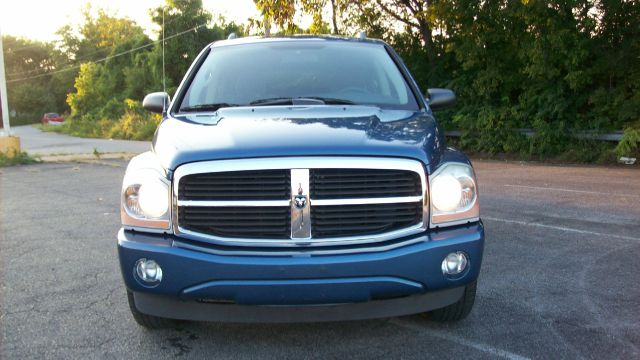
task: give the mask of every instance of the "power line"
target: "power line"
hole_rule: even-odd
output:
[[[75,58],[74,61],[84,60],[85,59],[89,58],[94,55],[105,51],[106,50],[111,50],[117,47],[117,45],[113,45],[111,46],[102,48],[88,54],[86,54],[78,58]],[[168,25],[180,19],[180,18],[177,17],[167,22],[166,21],[166,25]],[[100,55],[103,56],[105,55]]]
[[[9,48],[8,50],[15,53],[25,50],[38,47],[53,45],[56,43],[62,43],[63,40],[54,39],[54,40],[47,42],[42,42],[38,44],[34,44],[17,48]],[[106,50],[110,50],[116,47],[116,45],[112,45],[114,46],[102,48],[78,58],[74,59],[76,61],[88,58],[98,53],[102,52]],[[20,73],[7,74],[8,77],[14,75],[31,73],[40,71],[42,69],[35,69],[26,72]],[[165,26],[171,24],[180,19],[180,17],[175,17],[165,23]]]
[[[122,56],[135,51],[140,50],[153,45],[162,41],[163,40],[156,40],[156,41],[113,55],[94,61],[87,61],[90,62],[97,63],[106,61],[116,57]],[[31,77],[28,77],[17,79],[8,80],[7,82],[14,82],[31,79],[62,72],[73,70],[78,68],[83,64],[78,64],[73,66],[59,70],[55,71],[48,72]],[[165,40],[177,37],[196,30],[201,27],[208,25],[206,24],[201,24],[190,29],[177,33],[165,38]],[[42,69],[34,69],[26,72],[18,73],[8,74],[8,76],[19,75],[24,75],[39,71]],[[80,59],[88,57],[89,56],[85,56]],[[97,51],[92,54],[98,53]]]
[[[14,52],[14,53],[33,48],[41,47],[49,45],[53,45],[53,43],[58,42],[61,40],[54,40],[50,42],[41,42],[38,44],[34,44],[21,47],[17,48],[8,48],[7,51],[9,51]],[[20,40],[20,38],[17,39]]]
[[[154,45],[162,41],[164,41],[160,39],[150,43],[131,49],[94,61],[89,62],[95,63],[99,63],[107,61],[111,59],[125,55]],[[33,79],[64,72],[74,70],[79,68],[83,65],[79,64],[70,67],[37,75],[35,76],[21,78],[17,79],[7,80],[7,83],[11,83],[16,82]],[[197,30],[198,29],[207,25],[206,23],[204,24],[198,25],[192,28],[175,34],[168,37],[164,38],[164,40],[168,40]],[[24,74],[29,72],[25,72]]]
[[[22,72],[18,72],[6,74],[7,77],[10,77],[24,75],[35,73],[37,73],[43,71],[43,68],[37,68],[39,69],[34,69]]]

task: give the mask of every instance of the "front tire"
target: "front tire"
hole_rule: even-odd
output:
[[[133,317],[137,324],[148,329],[163,329],[175,327],[177,324],[176,320],[159,317],[142,313],[136,308],[135,304],[135,300],[132,292],[127,289],[127,297],[130,310]]]
[[[434,310],[430,314],[431,319],[440,322],[453,322],[462,320],[466,318],[472,309],[475,301],[477,281],[475,281],[465,286],[465,290],[462,297],[457,302],[446,307]]]

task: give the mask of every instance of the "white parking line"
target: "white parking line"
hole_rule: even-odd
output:
[[[477,342],[465,339],[450,333],[438,331],[422,327],[418,325],[406,322],[396,318],[390,320],[390,323],[408,329],[416,331],[445,340],[457,343],[461,345],[465,346],[503,358],[511,360],[526,360],[530,358],[513,353],[506,350],[500,349],[487,344]]]
[[[628,240],[639,241],[640,243],[640,238],[633,237],[620,235],[602,233],[585,230],[578,229],[559,226],[550,225],[538,223],[522,221],[505,219],[494,218],[490,217],[482,216],[481,219],[486,220],[507,223],[536,227],[547,228],[562,231],[571,232],[590,235],[597,236],[610,237]]]
[[[579,190],[559,188],[533,186],[519,185],[506,184],[503,186],[508,187],[523,188],[525,189],[540,190],[559,191],[576,193],[580,193],[598,195],[616,196],[621,197],[636,197],[640,198],[640,195],[630,194],[622,194],[602,192],[592,191]]]

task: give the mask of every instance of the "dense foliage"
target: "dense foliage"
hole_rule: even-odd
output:
[[[449,87],[456,91],[460,100],[457,107],[437,114],[445,129],[463,131],[457,144],[469,150],[490,153],[510,153],[528,157],[563,157],[568,160],[596,161],[614,155],[612,145],[588,139],[589,135],[625,129],[625,135],[615,151],[617,156],[637,156],[640,140],[640,0],[488,0],[254,0],[263,17],[249,20],[248,31],[257,34],[332,33],[352,36],[363,30],[370,36],[384,39],[399,52],[423,89],[430,87]],[[94,136],[111,136],[141,138],[149,135],[156,119],[141,111],[139,102],[146,92],[163,89],[160,42],[154,42],[133,22],[98,11],[96,17],[86,8],[84,23],[78,28],[66,27],[60,30],[62,41],[56,46],[6,37],[5,46],[10,83],[9,100],[19,116],[47,111],[70,111],[72,120],[68,126],[75,133],[90,133]],[[221,19],[212,23],[213,14],[203,8],[201,0],[167,0],[165,7],[150,10],[153,21],[160,26],[164,14],[166,45],[166,89],[173,92],[190,63],[206,43],[226,37],[230,32],[242,33],[242,29]],[[131,124],[146,124],[144,130],[131,131]],[[299,23],[306,18],[312,20],[304,30]],[[72,71],[56,72],[71,65],[75,67]],[[19,79],[34,75],[42,76],[26,80]],[[531,129],[524,136],[519,129]],[[125,117],[129,130],[123,130]]]
[[[68,115],[64,125],[46,129],[81,136],[134,139],[139,140],[151,138],[161,117],[143,111],[141,101],[146,93],[162,90],[165,86],[169,93],[173,93],[190,64],[201,49],[210,42],[225,38],[232,32],[242,33],[240,27],[220,19],[212,24],[212,15],[203,9],[201,0],[180,1],[168,0],[164,7],[150,10],[151,19],[162,29],[164,14],[166,79],[163,83],[162,64],[162,44],[160,40],[153,41],[145,34],[144,30],[130,19],[115,17],[102,10],[94,11],[88,7],[83,9],[84,21],[76,27],[68,25],[59,30],[61,41],[54,45],[6,37],[5,42],[7,64],[9,79],[9,95],[10,107],[22,121],[11,123],[38,122],[43,113],[56,111]]]
[[[596,134],[626,128],[625,136],[617,150],[618,154],[637,155],[638,144],[637,137],[640,109],[640,2],[636,0],[558,0],[486,1],[464,0],[388,0],[334,1],[318,0],[256,1],[266,19],[282,16],[274,21],[284,33],[290,32],[295,16],[291,11],[281,12],[274,8],[283,2],[314,16],[314,24],[323,14],[330,14],[333,31],[351,35],[362,29],[370,36],[384,39],[399,52],[423,89],[430,87],[449,87],[456,91],[459,101],[457,108],[438,114],[442,125],[448,129],[463,130],[459,144],[467,149],[491,153],[512,153],[537,157],[563,156],[568,160],[593,161],[607,159],[612,153],[608,144],[586,139],[575,139],[576,134]],[[517,129],[532,129],[528,138]],[[313,13],[318,8],[325,10]]]
[[[3,36],[3,44],[5,56],[5,63],[12,123],[16,125],[37,122],[45,112],[64,112],[66,108],[65,102],[67,94],[73,91],[73,80],[75,76],[73,71],[62,73],[47,74],[58,68],[69,66],[68,58],[51,44],[8,36]]]

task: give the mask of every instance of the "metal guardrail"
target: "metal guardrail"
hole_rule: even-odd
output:
[[[587,139],[603,141],[609,141],[616,142],[620,141],[622,137],[623,131],[616,131],[609,133],[604,134],[598,133],[594,131],[582,131],[574,134],[573,133],[571,137],[579,139]],[[462,131],[458,130],[454,130],[452,131],[448,131],[444,134],[448,137],[462,137]],[[517,129],[518,132],[528,137],[535,135],[535,131],[531,129]]]

